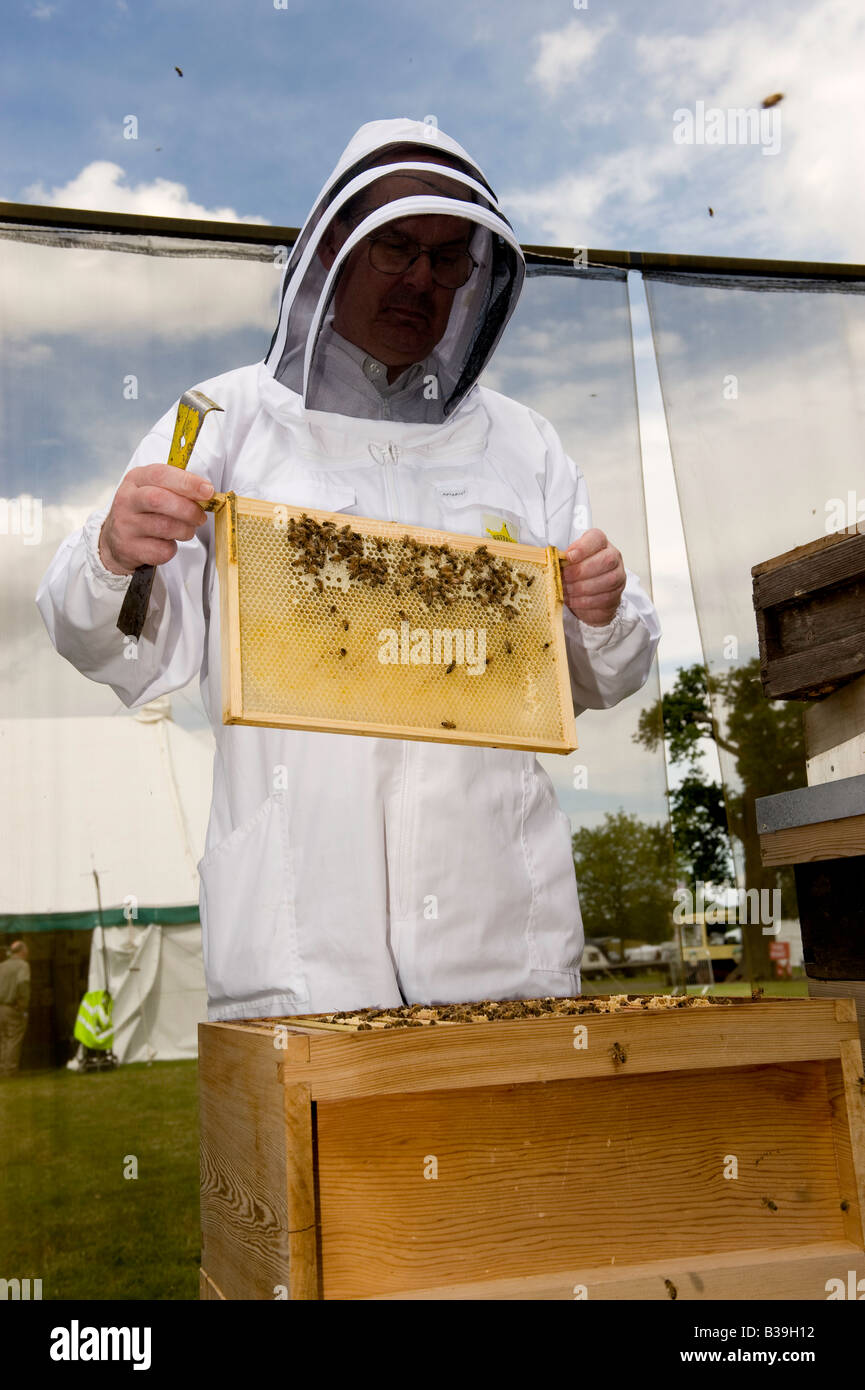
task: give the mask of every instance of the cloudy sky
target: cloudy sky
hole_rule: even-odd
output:
[[[458,7],[312,0],[90,0],[86,8],[64,0],[5,5],[0,94],[6,137],[0,144],[0,199],[160,215],[298,225],[352,132],[365,121],[397,115],[434,119],[478,158],[523,243],[838,262],[862,260],[865,12],[847,0],[693,3],[588,0],[581,9],[563,0],[472,0]],[[94,507],[107,500],[134,444],[185,385],[192,361],[195,380],[264,355],[279,277],[265,263],[197,262],[194,321],[178,313],[185,263],[80,250],[70,254],[0,242],[0,303],[5,344],[0,402],[7,417],[0,494],[37,493],[45,497],[43,545],[0,549],[3,582],[19,613],[0,677],[2,713],[114,710],[120,704],[109,690],[80,695],[80,678],[37,642],[30,597],[54,545]],[[653,590],[664,628],[659,667],[662,687],[671,684],[677,667],[701,658],[643,283],[633,273],[629,279],[651,574],[635,520],[606,509],[608,534]],[[616,804],[657,816],[661,785],[656,764],[608,753],[629,743],[640,700],[605,717],[607,769],[600,805]],[[494,361],[490,383],[541,406],[565,437],[595,405],[552,373],[547,380]],[[684,117],[715,109],[754,111],[750,140],[681,142]],[[713,634],[738,623],[744,656],[754,639],[741,563],[738,617],[719,616]],[[107,392],[108,366],[141,379],[139,396],[123,405]],[[595,498],[611,497],[617,480],[598,456],[584,467]],[[745,567],[778,551],[756,524],[741,542]],[[683,494],[693,562],[704,535],[691,528],[700,478]],[[554,770],[562,803],[578,817],[578,799],[561,764]],[[44,260],[64,253],[63,292]],[[712,382],[726,360],[720,349],[702,368]],[[626,450],[629,487],[639,486],[639,459]],[[725,586],[716,555],[702,587]],[[670,327],[671,372],[683,345]],[[762,100],[775,92],[784,100],[759,117]],[[586,723],[584,746],[592,750],[598,721]],[[742,486],[753,473],[753,461],[739,459]],[[803,517],[820,508],[810,493],[802,499]],[[780,310],[774,326],[783,339],[787,321]],[[863,349],[859,321],[847,333]],[[196,722],[194,693],[184,717]]]

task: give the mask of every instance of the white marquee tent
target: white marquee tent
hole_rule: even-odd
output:
[[[88,988],[104,988],[106,963],[114,1002],[115,1052],[123,1063],[197,1056],[197,1022],[206,1020],[206,997],[199,921],[197,864],[202,855],[211,794],[213,745],[209,733],[192,733],[173,722],[169,698],[163,697],[133,712],[107,717],[0,719],[0,775],[6,793],[0,805],[0,834],[8,870],[0,882],[0,912],[5,934],[93,927]]]

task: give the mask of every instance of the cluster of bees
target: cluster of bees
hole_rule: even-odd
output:
[[[529,588],[535,577],[515,571],[507,561],[492,556],[484,544],[471,551],[457,552],[447,545],[432,545],[404,536],[401,543],[405,553],[397,565],[397,574],[405,583],[409,592],[416,592],[428,608],[438,605],[447,606],[465,597],[485,606],[498,606],[508,619],[517,618],[520,609],[513,601],[522,586]]]
[[[447,545],[431,545],[406,535],[393,543],[404,551],[393,569],[394,594],[416,594],[428,608],[449,606],[462,599],[473,600],[481,605],[498,607],[507,619],[514,619],[519,615],[518,593],[531,587],[535,576],[518,571],[507,561],[493,556],[484,544],[471,551],[457,552]],[[322,572],[329,563],[344,562],[350,579],[364,582],[373,587],[383,587],[391,577],[390,543],[380,537],[363,537],[347,524],[340,529],[331,521],[317,522],[304,513],[299,519],[289,518],[286,530],[288,543],[299,552],[291,563],[314,578],[315,587],[323,593]]]
[[[321,593],[325,587],[320,572],[331,562],[345,562],[350,578],[364,581],[375,587],[384,585],[389,575],[388,563],[377,555],[367,556],[363,538],[347,524],[340,529],[331,521],[316,522],[304,513],[299,520],[293,517],[289,518],[286,530],[287,540],[299,552],[292,564],[315,578],[315,586]],[[377,537],[373,543],[379,552],[386,550],[386,542]]]
[[[322,1022],[351,1024],[359,1031],[381,1028],[433,1025],[438,1023],[479,1022],[549,1016],[616,1013],[624,1009],[646,1008],[650,1009],[722,1007],[731,1001],[724,999],[711,999],[701,996],[635,996],[606,996],[548,997],[532,1000],[484,1001],[473,1003],[434,1006],[417,1004],[384,1010],[372,1008],[321,1015]]]

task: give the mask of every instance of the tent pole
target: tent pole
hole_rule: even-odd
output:
[[[97,869],[94,867],[92,871],[96,886],[97,904],[101,935],[104,978],[104,986],[105,992],[109,999],[111,998],[110,991],[107,957],[107,951],[101,899],[101,891]]]

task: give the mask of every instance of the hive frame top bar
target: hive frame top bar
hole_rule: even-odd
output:
[[[514,561],[540,563],[540,554],[554,554],[560,565],[567,562],[567,553],[552,546],[546,547],[531,546],[517,542],[488,540],[467,534],[441,531],[403,522],[393,522],[285,503],[237,496],[234,492],[217,493],[203,505],[205,511],[218,512],[224,505],[235,506],[241,503],[245,512],[263,518],[272,517],[278,511],[297,518],[304,515],[314,520],[332,520],[337,516],[342,516],[351,529],[362,535],[379,535],[400,540],[405,534],[432,545],[447,545],[451,548],[469,551],[475,550],[481,545],[492,555]]]

